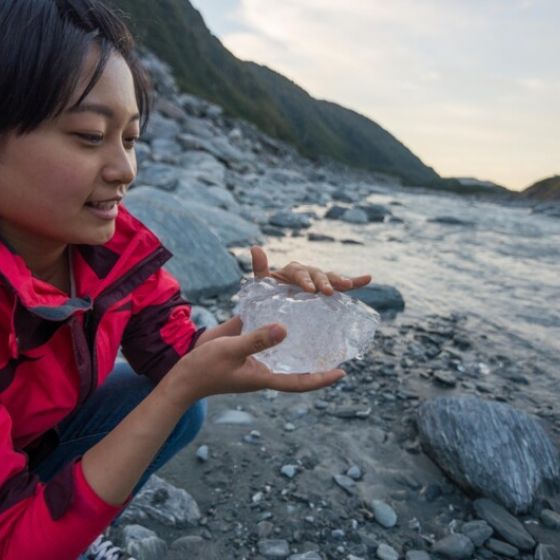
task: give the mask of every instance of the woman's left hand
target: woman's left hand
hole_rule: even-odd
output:
[[[345,291],[361,287],[370,283],[371,279],[371,275],[365,275],[349,278],[333,272],[324,272],[320,269],[315,267],[305,265],[294,261],[283,267],[280,270],[271,272],[268,266],[268,259],[264,249],[254,245],[251,249],[253,271],[255,278],[271,277],[280,282],[297,285],[307,292],[319,292],[326,295],[332,295],[335,291]]]

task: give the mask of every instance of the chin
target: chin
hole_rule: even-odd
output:
[[[90,235],[83,235],[79,236],[79,241],[75,244],[90,245],[103,245],[111,240],[115,232],[115,226],[113,223],[111,226],[105,227],[101,230],[96,231]]]

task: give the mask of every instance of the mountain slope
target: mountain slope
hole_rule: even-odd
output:
[[[265,67],[237,59],[210,33],[198,11],[186,0],[113,0],[114,4],[124,11],[130,17],[130,25],[139,41],[171,65],[178,83],[182,89],[219,104],[232,116],[239,117],[253,122],[266,133],[293,144],[305,155],[312,158],[329,157],[353,166],[396,174],[413,183],[426,184],[439,180],[438,175],[388,132],[369,119],[333,103],[316,100],[291,81]]]
[[[554,175],[554,176],[544,179],[535,183],[523,191],[522,191],[521,195],[528,198],[532,198],[545,201],[560,200],[560,175]]]

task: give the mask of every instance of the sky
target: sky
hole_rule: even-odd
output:
[[[381,125],[442,176],[469,177],[493,181],[511,189],[520,190],[541,179],[560,172],[560,0],[193,0],[210,30],[238,58],[263,64],[290,78],[316,98],[332,101],[363,114]]]

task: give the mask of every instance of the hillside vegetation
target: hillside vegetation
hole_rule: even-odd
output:
[[[230,116],[239,117],[255,123],[265,133],[295,145],[303,155],[315,159],[323,157],[332,158],[351,166],[398,175],[408,183],[425,185],[437,183],[440,177],[393,136],[373,121],[357,113],[330,102],[317,100],[288,79],[265,67],[237,59],[210,33],[198,11],[186,0],[113,0],[114,4],[125,12],[129,18],[129,24],[140,42],[172,66],[178,84],[184,90],[221,105]]]
[[[538,181],[523,191],[521,192],[522,196],[546,201],[560,200],[560,175],[555,175],[548,178]]]

